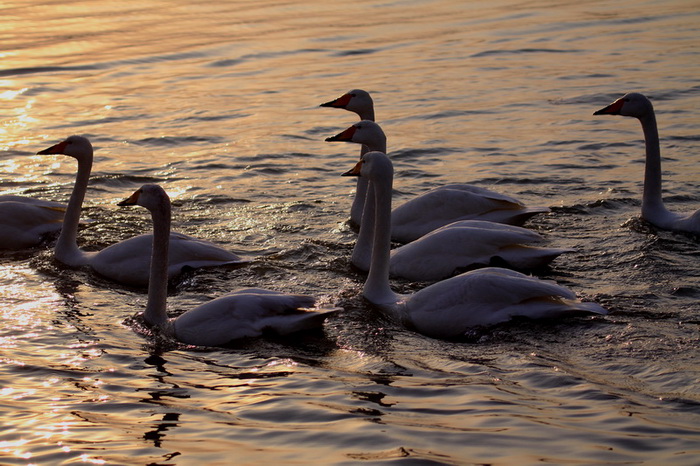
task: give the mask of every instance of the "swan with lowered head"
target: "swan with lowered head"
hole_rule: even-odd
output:
[[[46,234],[56,232],[61,229],[65,210],[65,206],[60,203],[14,195],[1,195],[0,200],[0,249],[18,250],[39,244]]]
[[[440,227],[459,220],[484,220],[514,225],[521,225],[528,219],[536,214],[550,211],[548,207],[527,207],[521,202],[509,196],[480,187],[468,184],[447,184],[433,189],[413,198],[394,209],[392,213],[392,220],[391,236],[394,241],[405,243],[412,241]],[[366,144],[371,150],[386,153],[386,137],[380,126],[375,122],[363,120],[340,133],[325,140],[328,141],[342,141]]]
[[[240,338],[257,337],[269,332],[283,335],[321,327],[325,318],[340,309],[323,310],[311,308],[316,301],[313,297],[302,295],[292,295],[264,289],[243,289],[205,303],[173,319],[168,319],[166,311],[167,291],[169,270],[168,263],[170,236],[171,205],[169,197],[159,185],[146,184],[118,205],[139,205],[149,209],[153,221],[152,250],[147,304],[143,316],[147,324],[186,344],[206,346],[220,346]]]
[[[641,123],[645,140],[646,157],[644,183],[642,202],[642,218],[659,228],[667,230],[680,231],[700,234],[700,210],[690,214],[681,214],[670,212],[665,206],[662,199],[662,180],[660,147],[658,131],[655,114],[652,104],[647,97],[639,93],[628,93],[611,104],[595,112],[594,115],[609,114],[636,117]]]
[[[471,328],[489,326],[507,321],[517,316],[532,318],[551,318],[582,311],[606,315],[606,310],[597,304],[578,300],[573,292],[555,283],[534,278],[512,270],[491,267],[467,272],[429,286],[411,295],[399,295],[392,291],[389,284],[390,257],[391,199],[393,167],[388,157],[380,152],[369,152],[345,175],[364,176],[368,178],[375,194],[375,217],[371,265],[363,290],[363,295],[390,317],[408,327],[426,335],[439,338],[455,338],[465,335]]]
[[[363,120],[375,121],[375,117],[373,100],[368,92],[360,89],[354,89],[344,94],[338,98],[320,105],[322,107],[342,108],[355,113]],[[364,204],[367,193],[367,189],[368,181],[362,178],[358,178],[355,194],[350,212],[350,224],[359,227],[361,221]],[[366,145],[362,144],[360,152],[360,157],[371,149]]]
[[[146,286],[148,282],[152,241],[152,234],[140,235],[112,245],[100,251],[90,252],[81,250],[77,245],[77,235],[82,204],[86,193],[93,161],[93,147],[87,138],[74,135],[59,143],[39,152],[40,155],[51,154],[60,154],[74,157],[79,164],[75,184],[66,210],[62,229],[54,250],[56,260],[73,267],[88,265],[99,274],[109,279],[126,285],[137,286]],[[170,261],[168,276],[172,278],[180,273],[185,266],[194,268],[239,263],[246,260],[209,242],[173,232],[171,236]]]

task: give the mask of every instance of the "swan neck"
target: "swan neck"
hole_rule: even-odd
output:
[[[368,182],[366,178],[358,177],[355,194],[351,208],[350,218],[352,225],[358,226],[361,224],[368,188]]]
[[[653,112],[640,119],[645,139],[645,147],[646,153],[644,183],[642,206],[643,213],[647,209],[657,209],[663,207],[662,196],[662,180],[660,148],[658,130],[655,116]]]
[[[387,148],[386,137],[383,133],[380,138],[379,136],[376,141],[371,141],[373,142],[366,147],[368,147],[368,151],[378,151],[386,154],[387,152]]]
[[[395,304],[397,297],[390,287],[389,280],[391,236],[391,200],[393,173],[389,173],[384,179],[372,179],[370,185],[374,198],[374,221],[372,249],[372,255],[369,273],[364,286],[363,293],[368,300],[375,304]],[[363,221],[363,230],[365,226]]]
[[[86,261],[86,255],[77,247],[77,234],[79,225],[82,206],[86,194],[92,166],[92,155],[78,159],[78,168],[75,183],[64,216],[63,224],[61,232],[54,250],[55,256],[58,260],[69,265],[74,266],[84,265]]]
[[[374,107],[372,104],[371,108],[367,108],[362,110],[358,115],[360,118],[360,120],[364,120],[375,121],[375,116]]]
[[[375,215],[375,195],[372,183],[368,182],[367,178],[360,177],[358,180],[358,196],[360,188],[360,181],[363,181],[364,188],[363,203],[363,208],[360,215],[358,224],[361,225],[351,258],[351,263],[360,269],[365,271],[369,270],[372,253],[372,244],[374,235]]]
[[[153,240],[147,304],[144,314],[144,319],[150,326],[166,327],[168,321],[166,309],[168,280],[168,261],[171,212],[169,201],[165,199],[158,209],[151,211],[153,223]]]

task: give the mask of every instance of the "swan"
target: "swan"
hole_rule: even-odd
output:
[[[74,267],[88,265],[99,274],[109,279],[126,285],[142,287],[148,284],[150,255],[152,239],[150,234],[140,235],[109,246],[101,251],[91,252],[81,250],[77,245],[77,235],[81,208],[86,192],[93,161],[93,149],[89,140],[81,136],[70,136],[65,140],[37,153],[41,155],[60,154],[74,157],[78,162],[76,181],[65,213],[64,224],[54,250],[55,259],[65,264]],[[180,273],[184,267],[201,267],[240,263],[246,260],[211,243],[178,233],[172,233],[168,276],[172,278]]]
[[[46,234],[59,231],[61,229],[65,210],[65,206],[56,202],[14,195],[0,195],[0,249],[17,250],[40,244]]]
[[[662,199],[661,162],[659,138],[655,114],[652,104],[647,97],[639,93],[628,93],[611,104],[595,112],[594,115],[609,114],[636,117],[641,123],[645,139],[646,153],[644,184],[642,202],[642,218],[661,229],[686,232],[700,234],[700,210],[690,214],[681,214],[670,212],[665,206]]]
[[[389,272],[390,276],[400,277],[414,281],[436,281],[452,276],[456,270],[479,266],[485,266],[496,261],[508,267],[523,270],[529,270],[545,266],[564,253],[575,251],[569,248],[544,248],[532,244],[543,240],[542,236],[535,232],[522,227],[479,220],[464,220],[451,223],[435,230],[411,242],[391,250]],[[362,227],[352,252],[351,263],[356,267],[365,272],[369,270],[371,261],[374,218],[374,202],[373,184],[370,184],[363,220],[366,227]]]
[[[392,163],[384,153],[374,151],[368,153],[345,175],[367,177],[374,191],[375,215],[372,256],[369,273],[363,288],[363,296],[391,318],[410,328],[428,336],[439,338],[455,338],[465,335],[471,328],[489,326],[507,321],[516,316],[532,318],[544,318],[557,317],[575,312],[608,313],[605,309],[595,303],[581,302],[572,291],[553,282],[540,280],[512,270],[492,267],[467,272],[429,286],[411,295],[399,295],[392,291],[389,284],[390,254],[391,200],[393,169]],[[360,229],[367,228],[364,221]]]
[[[172,238],[170,234],[171,208],[170,199],[160,186],[147,183],[118,205],[141,205],[149,210],[153,220],[152,251],[147,306],[142,316],[147,324],[186,344],[205,346],[219,346],[240,338],[257,337],[269,331],[282,335],[320,327],[328,316],[341,309],[309,309],[316,303],[312,296],[286,294],[264,289],[243,289],[207,302],[173,319],[168,319],[166,312],[167,291],[169,271],[168,262],[169,248]]]
[[[410,242],[440,227],[458,220],[484,220],[515,225],[521,225],[528,219],[536,214],[550,211],[548,207],[527,207],[521,202],[509,196],[480,187],[468,184],[449,184],[435,188],[404,203],[392,211],[392,237],[394,241],[405,243]],[[370,150],[386,153],[386,136],[378,124],[368,120],[362,120],[338,134],[326,139],[326,141],[342,141],[366,144]]]
[[[342,108],[355,113],[363,120],[375,121],[375,117],[373,100],[368,92],[360,89],[354,89],[333,100],[319,105],[323,107]],[[357,180],[357,185],[350,212],[350,223],[352,226],[359,227],[361,221],[365,199],[367,194],[368,181],[360,177]],[[369,151],[369,147],[363,143],[360,152],[360,157],[365,153]]]

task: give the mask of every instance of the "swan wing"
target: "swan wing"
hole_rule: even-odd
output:
[[[267,332],[285,335],[304,330],[319,328],[327,317],[340,309],[330,309],[326,310],[310,309],[316,303],[312,296],[287,294],[274,291],[258,289],[243,289],[210,301],[179,316],[174,322],[176,338],[181,341],[191,344],[211,346],[223,345],[237,339],[261,336]]]
[[[0,249],[18,249],[38,244],[44,234],[61,230],[65,208],[35,203],[30,203],[8,200],[0,203]]]
[[[0,195],[0,203],[5,202],[15,202],[24,204],[44,207],[57,209],[65,211],[67,205],[57,202],[16,195]]]
[[[390,262],[390,273],[394,276],[398,276],[417,281],[429,281],[438,280],[451,276],[457,269],[489,264],[497,258],[509,266],[521,269],[529,269],[546,265],[568,249],[545,248],[526,245],[543,239],[538,233],[520,227],[481,221],[461,221],[453,223],[429,233],[417,240],[392,250]]]
[[[405,317],[419,332],[432,336],[446,338],[461,336],[471,328],[488,326],[507,321],[516,316],[535,318],[557,317],[567,313],[584,311],[605,314],[606,310],[594,303],[583,303],[578,300],[573,292],[553,282],[537,279],[512,270],[497,268],[487,268],[468,272],[430,286],[416,293],[403,303]]]
[[[112,245],[102,250],[92,259],[91,266],[101,275],[120,283],[133,286],[144,286],[148,284],[153,237],[153,234],[142,234]],[[209,242],[178,233],[171,233],[168,257],[168,275],[170,279],[180,274],[185,267],[197,268],[226,265],[247,262],[248,260]]]
[[[427,192],[410,200],[399,206],[392,211],[392,239],[402,242],[408,242],[426,234],[431,231],[455,221],[473,219],[493,221],[502,223],[519,224],[536,213],[549,211],[548,208],[540,207],[528,208],[521,203],[510,197],[481,188],[467,189],[459,188],[454,185],[447,185]]]

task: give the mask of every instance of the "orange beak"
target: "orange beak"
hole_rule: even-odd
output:
[[[322,107],[345,108],[349,103],[352,98],[352,94],[345,94],[340,97],[332,101],[327,102],[320,105]]]
[[[67,141],[63,141],[37,153],[37,155],[59,154],[63,154],[64,150],[67,145]]]
[[[363,162],[361,159],[360,161],[356,163],[354,167],[350,170],[342,174],[341,176],[361,176],[361,170]]]
[[[136,205],[138,201],[140,195],[142,191],[141,189],[137,189],[131,196],[117,204],[119,206],[129,206]]]
[[[607,114],[616,115],[620,114],[620,112],[624,104],[624,100],[621,98],[611,104],[602,109],[597,111],[592,115],[596,115]]]
[[[342,132],[334,136],[325,139],[325,141],[331,142],[334,141],[341,141],[352,142],[352,138],[356,130],[355,126],[351,126]]]

